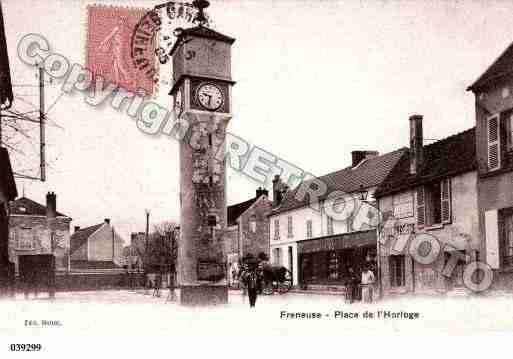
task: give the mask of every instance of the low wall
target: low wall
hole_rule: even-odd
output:
[[[125,271],[107,271],[99,272],[86,271],[86,272],[57,273],[55,277],[55,286],[56,291],[79,291],[98,290],[121,289],[140,288],[144,287],[145,277],[145,273],[131,273],[129,274]],[[27,290],[31,291],[36,288],[28,288],[18,277],[16,280],[16,289],[21,292]],[[38,291],[44,292],[47,288],[39,287]]]

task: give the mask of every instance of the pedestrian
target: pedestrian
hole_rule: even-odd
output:
[[[160,297],[160,290],[162,283],[162,273],[161,275],[160,273],[156,275],[155,279],[153,296],[156,297]]]
[[[373,287],[375,280],[374,274],[373,273],[370,269],[368,265],[366,265],[363,272],[362,273],[362,278],[361,282],[362,286],[362,298],[365,303],[371,303],[373,300]]]
[[[244,283],[248,293],[250,309],[251,308],[255,307],[256,301],[261,284],[261,272],[258,267],[258,264],[255,258],[248,258],[246,265],[247,267],[245,271],[242,276],[242,280]]]
[[[348,275],[346,287],[346,299],[350,304],[354,302],[357,298],[358,290],[358,277],[354,271],[353,267],[349,267],[348,271]]]

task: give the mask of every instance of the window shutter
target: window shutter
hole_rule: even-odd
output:
[[[498,269],[500,264],[499,245],[499,234],[498,211],[496,210],[485,211],[485,224],[486,246],[486,261],[489,266],[493,269]]]
[[[422,186],[421,186],[417,188],[417,225],[419,226],[423,226],[426,224],[426,220],[425,195],[424,187]]]
[[[492,116],[487,119],[488,125],[487,137],[488,143],[488,170],[495,170],[500,168],[500,133],[499,118],[499,114],[495,114],[497,115]]]
[[[451,184],[450,179],[446,179],[441,181],[441,213],[442,223],[450,223],[452,218],[451,211]]]

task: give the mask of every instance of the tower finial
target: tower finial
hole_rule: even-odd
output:
[[[208,21],[204,12],[205,9],[210,5],[209,1],[205,0],[194,0],[192,3],[193,7],[195,7],[198,11],[193,21],[194,22],[199,24],[199,26],[204,26]]]

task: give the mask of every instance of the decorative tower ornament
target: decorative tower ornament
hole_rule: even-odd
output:
[[[189,305],[220,304],[228,301],[228,291],[226,273],[226,259],[224,235],[227,223],[226,216],[226,185],[224,159],[224,140],[228,123],[231,118],[231,88],[234,83],[231,77],[231,46],[236,40],[204,26],[207,21],[204,10],[209,4],[207,0],[197,0],[192,3],[199,10],[194,21],[198,26],[177,31],[178,38],[170,53],[173,59],[173,85],[170,93],[173,97],[176,116],[189,122],[189,132],[180,144],[180,181],[181,229],[178,256],[178,282],[181,292],[181,303]]]

